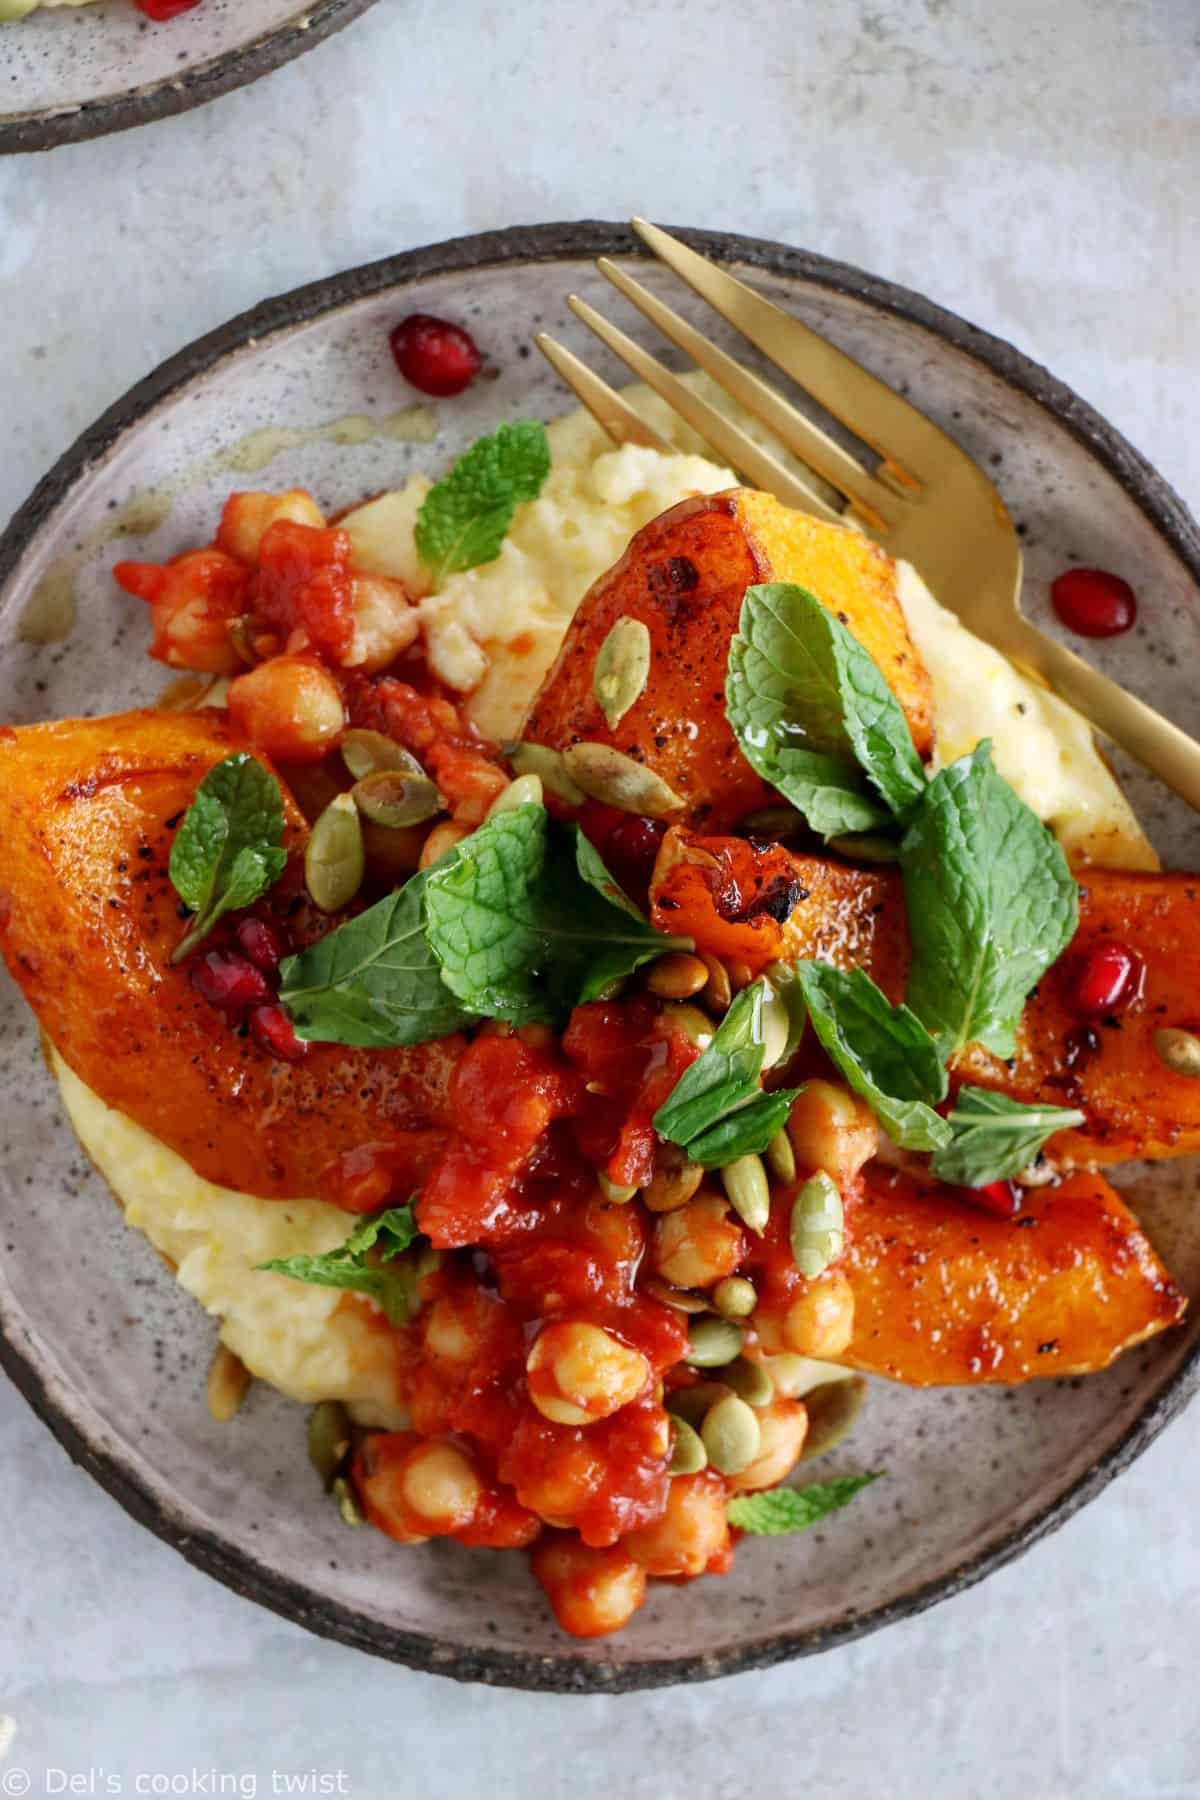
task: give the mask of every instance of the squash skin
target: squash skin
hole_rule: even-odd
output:
[[[898,597],[894,562],[863,535],[790,510],[767,494],[741,488],[683,501],[638,531],[622,559],[594,585],[582,603],[522,730],[523,739],[561,749],[580,741],[609,743],[660,774],[684,801],[678,820],[718,832],[778,798],[743,758],[725,715],[725,665],[747,586],[787,580],[808,588],[846,623],[873,656],[903,706],[918,752],[925,758],[932,751],[933,731],[929,681],[911,640]],[[594,661],[613,625],[624,615],[644,621],[651,633],[651,674],[640,696],[611,732],[592,691]]]
[[[184,929],[166,869],[176,816],[186,808],[208,767],[243,747],[222,712],[179,713],[147,710],[99,720],[73,720],[0,731],[0,949],[47,1036],[77,1075],[102,1098],[181,1154],[201,1176],[220,1185],[278,1200],[316,1195],[328,1166],[342,1153],[370,1141],[410,1153],[416,1176],[443,1142],[448,1077],[462,1039],[378,1053],[316,1044],[301,1064],[277,1063],[249,1037],[242,1037],[192,988],[186,965],[172,969],[168,960]],[[328,929],[307,903],[296,853],[302,851],[307,827],[285,792],[289,869],[267,900],[300,944]]]
[[[863,1171],[863,1191],[853,1210],[843,1269],[856,1297],[852,1342],[840,1361],[858,1370],[885,1376],[911,1386],[1013,1384],[1039,1377],[1089,1374],[1107,1367],[1121,1352],[1181,1321],[1187,1304],[1121,1198],[1098,1173],[1078,1172],[1056,1187],[1026,1194],[1021,1215],[1003,1220],[959,1199],[946,1186],[873,1163]]]
[[[1009,1065],[977,1045],[969,1046],[952,1071],[952,1082],[989,1086],[1026,1102],[1040,1099],[1085,1111],[1085,1126],[1051,1138],[1048,1151],[1054,1161],[1114,1163],[1132,1158],[1167,1158],[1200,1150],[1200,1080],[1169,1072],[1153,1048],[1153,1033],[1164,1025],[1196,1030],[1200,1022],[1200,877],[1184,873],[1097,870],[1079,869],[1080,925],[1071,946],[1042,979],[1024,1011],[1015,1058]],[[699,950],[745,961],[756,974],[774,960],[818,959],[865,968],[894,1004],[903,997],[910,955],[902,882],[894,868],[865,869],[734,838],[700,838],[673,828],[662,843],[651,888],[652,916],[658,928],[694,937]],[[1072,1009],[1071,986],[1077,957],[1110,940],[1127,945],[1141,961],[1141,978],[1133,1001],[1110,1019],[1085,1021]]]

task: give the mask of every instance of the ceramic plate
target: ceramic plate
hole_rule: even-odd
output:
[[[35,1025],[9,983],[0,1015],[1,1358],[64,1445],[139,1519],[230,1586],[315,1629],[388,1657],[466,1678],[558,1689],[621,1689],[713,1676],[817,1650],[883,1626],[977,1580],[1070,1516],[1147,1445],[1197,1385],[1200,1318],[1126,1357],[1107,1375],[1002,1390],[914,1392],[878,1383],[839,1468],[885,1467],[889,1477],[825,1527],[793,1539],[746,1541],[725,1581],[653,1586],[646,1607],[618,1638],[583,1644],[559,1633],[522,1559],[435,1545],[410,1550],[341,1526],[305,1461],[302,1412],[258,1385],[232,1425],[213,1424],[203,1397],[214,1332],[88,1170],[41,1064]],[[528,343],[539,326],[580,343],[563,298],[572,289],[619,306],[590,263],[596,253],[634,254],[623,228],[584,223],[463,239],[357,270],[268,303],[178,355],[104,416],[46,478],[0,542],[0,717],[18,721],[127,708],[161,689],[161,671],[145,659],[146,614],[117,591],[106,573],[118,555],[162,558],[206,539],[231,485],[310,486],[330,511],[446,459],[501,419],[565,411],[568,398]],[[1143,622],[1133,635],[1088,648],[1101,665],[1195,731],[1200,725],[1196,686],[1200,538],[1183,505],[1128,444],[1080,400],[1019,354],[910,293],[812,255],[749,239],[687,234],[909,393],[994,473],[1025,537],[1029,610],[1045,620],[1047,580],[1075,558],[1123,573],[1141,594]],[[435,411],[416,411],[388,356],[387,327],[414,308],[464,319],[486,349],[495,377]],[[1122,1170],[1119,1180],[1185,1290],[1200,1291],[1200,1224],[1188,1203],[1196,1168],[1183,1163]],[[1199,821],[1148,779],[1128,771],[1131,795],[1169,864],[1200,867]],[[651,268],[642,278],[669,294],[671,281]]]
[[[94,6],[34,13],[20,22],[0,27],[0,152],[32,151],[86,139],[181,112],[254,80],[317,43],[361,14],[375,0],[207,0],[196,10],[161,25],[152,23],[128,0],[101,0]]]

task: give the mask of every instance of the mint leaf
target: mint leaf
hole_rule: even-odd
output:
[[[815,751],[786,746],[777,750],[773,760],[773,771],[768,779],[804,816],[812,830],[827,838],[873,830],[890,821],[891,814],[868,793],[865,783],[848,761]]]
[[[447,476],[431,489],[419,511],[414,532],[418,554],[431,573],[435,589],[446,576],[493,560],[499,553],[519,504],[536,499],[550,470],[550,454],[544,425],[533,420],[499,425],[496,432],[477,441],[454,465]]]
[[[224,913],[251,904],[276,881],[286,865],[283,837],[283,803],[279,782],[249,752],[235,752],[213,767],[201,782],[177,832],[169,860],[169,876],[176,891],[196,917],[170,959],[177,963],[198,945]]]
[[[960,1089],[947,1119],[953,1135],[950,1143],[935,1154],[930,1163],[931,1172],[943,1180],[968,1187],[980,1187],[994,1181],[1008,1179],[1034,1161],[1052,1134],[1084,1124],[1082,1111],[1037,1104],[1026,1105],[990,1089],[966,1086]]]
[[[383,1048],[420,1043],[447,1036],[474,1022],[475,1014],[465,1009],[442,980],[440,965],[425,937],[424,896],[433,869],[414,875],[404,887],[343,924],[300,953],[282,962],[280,998],[290,1013],[298,1035],[307,1041],[334,1042],[366,1048]],[[457,846],[437,868],[443,867],[457,855]]]
[[[785,582],[747,588],[729,655],[726,688],[727,714],[740,746],[751,766],[806,814],[814,828],[830,836],[870,828],[909,811],[925,793],[926,781],[903,710],[872,658],[854,635],[807,590]],[[864,773],[885,803],[883,809],[860,785]]]
[[[498,815],[461,843],[454,863],[435,871],[426,895],[426,930],[448,987],[474,1011],[519,1022],[553,1021],[577,1002],[608,992],[620,978],[667,950],[691,947],[691,939],[672,938],[655,931],[622,892],[582,833],[553,825],[542,806],[526,805]]]
[[[729,1112],[761,1097],[759,1080],[765,1052],[762,1012],[765,984],[760,980],[742,990],[735,998],[709,1045],[684,1073],[652,1118],[654,1129],[663,1138],[684,1145],[706,1133]]]
[[[688,1160],[709,1168],[722,1168],[742,1155],[761,1154],[786,1123],[791,1103],[798,1097],[799,1089],[784,1089],[762,1094],[731,1112],[706,1131],[687,1142]]]
[[[1078,890],[1057,840],[993,767],[989,739],[935,776],[901,844],[901,861],[913,954],[906,1002],[937,1038],[942,1059],[951,1062],[969,1042],[979,1041],[1001,1058],[1014,1055],[1016,1029],[1028,992],[1071,941],[1078,923]]]
[[[864,1099],[898,1145],[911,1150],[934,1150],[949,1143],[952,1129],[932,1108],[946,1096],[947,1079],[935,1041],[908,1006],[893,1007],[864,970],[842,971],[819,961],[798,962],[796,971],[816,1034],[824,1050],[854,1091]]]
[[[727,1504],[726,1515],[730,1525],[746,1533],[757,1535],[782,1535],[807,1529],[831,1513],[847,1506],[859,1492],[879,1478],[882,1471],[862,1476],[811,1484],[801,1488],[776,1487],[759,1493],[733,1496]]]
[[[302,1255],[255,1265],[260,1271],[280,1274],[299,1281],[352,1291],[366,1295],[379,1303],[392,1325],[404,1325],[410,1314],[413,1295],[413,1272],[409,1266],[390,1270],[386,1265],[407,1250],[418,1234],[411,1205],[395,1207],[362,1219],[339,1249],[320,1255]],[[369,1252],[375,1253],[372,1262],[367,1260]]]

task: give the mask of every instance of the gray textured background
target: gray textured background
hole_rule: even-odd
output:
[[[634,7],[566,0],[383,0],[353,30],[263,83],[182,119],[89,146],[0,163],[0,515],[7,515],[76,432],[164,355],[263,296],[345,265],[462,231],[554,218],[649,216],[776,236],[858,263],[913,286],[1021,345],[1108,414],[1196,507],[1200,502],[1195,204],[1200,168],[1200,16],[1193,0],[906,0],[643,1]],[[1200,1726],[1192,1652],[1200,1588],[1200,1413],[1194,1409],[1085,1515],[982,1588],[876,1638],[817,1660],[686,1691],[587,1701],[462,1689],[319,1642],[236,1599],[138,1529],[70,1464],[11,1389],[0,1388],[0,1712],[16,1722],[0,1793],[53,1789],[51,1770],[95,1771],[93,1792],[136,1792],[136,1778],[240,1778],[243,1792],[272,1793],[272,1771],[327,1773],[354,1796],[688,1796],[1091,1797],[1155,1800],[1200,1796]]]

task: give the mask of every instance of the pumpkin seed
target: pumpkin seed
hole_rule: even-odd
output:
[[[706,1381],[684,1388],[677,1388],[668,1396],[667,1409],[673,1415],[683,1419],[698,1430],[705,1416],[718,1401],[730,1394],[732,1390],[722,1382]]]
[[[330,1492],[337,1506],[343,1522],[348,1526],[356,1528],[365,1524],[365,1519],[349,1481],[339,1476],[332,1484]]]
[[[896,863],[899,859],[899,847],[896,841],[876,834],[860,833],[842,835],[828,840],[828,848],[850,859],[866,863],[883,864]]]
[[[710,1464],[722,1474],[735,1476],[754,1462],[761,1449],[761,1428],[753,1409],[736,1394],[729,1394],[714,1405],[704,1418],[700,1434]]]
[[[609,745],[593,742],[583,742],[571,746],[563,752],[563,761],[568,774],[588,796],[619,810],[662,819],[682,809],[684,802],[668,783],[640,762]]]
[[[540,775],[529,773],[516,777],[493,801],[485,817],[485,822],[501,813],[516,809],[525,804],[542,805],[544,800],[543,784]]]
[[[621,616],[609,631],[595,660],[593,675],[593,692],[610,730],[614,730],[623,716],[633,706],[644,690],[649,676],[652,653],[650,633],[645,623],[630,616]]]
[[[644,1285],[644,1292],[661,1303],[686,1314],[701,1314],[709,1311],[708,1303],[703,1296],[688,1290],[675,1287],[651,1277]]]
[[[571,806],[581,806],[586,798],[584,791],[567,773],[561,752],[547,746],[530,743],[517,743],[510,752],[508,760],[518,775],[537,775],[546,789]]]
[[[742,1327],[733,1321],[710,1316],[691,1320],[688,1327],[689,1347],[684,1360],[691,1366],[703,1368],[722,1368],[741,1353],[744,1337]]]
[[[781,1183],[787,1184],[795,1180],[796,1173],[796,1161],[793,1147],[786,1128],[781,1128],[769,1144],[764,1154],[764,1160],[771,1175]]]
[[[824,1383],[810,1390],[803,1398],[808,1417],[808,1427],[800,1460],[809,1460],[825,1454],[837,1446],[851,1430],[865,1402],[867,1383],[858,1376]]]
[[[798,1270],[810,1280],[820,1276],[842,1253],[844,1246],[844,1215],[841,1195],[836,1183],[825,1171],[819,1171],[804,1184],[795,1198],[791,1217],[790,1236],[793,1257]]]
[[[752,1316],[757,1306],[758,1298],[753,1282],[743,1277],[729,1276],[718,1282],[712,1292],[712,1301],[718,1313],[724,1318],[735,1319]]]
[[[708,969],[699,957],[685,952],[671,952],[660,957],[651,968],[646,979],[646,987],[656,997],[671,1000],[686,1000],[702,990],[708,981]]]
[[[671,1415],[672,1446],[669,1475],[685,1475],[699,1472],[707,1466],[708,1456],[701,1436],[687,1420],[678,1415]]]
[[[355,806],[371,822],[389,829],[409,827],[422,823],[444,810],[445,802],[435,783],[426,774],[395,770],[378,770],[357,781],[351,791]]]
[[[403,746],[382,732],[364,728],[352,728],[344,734],[340,744],[342,758],[349,773],[357,781],[379,771],[395,771],[423,776],[425,771],[419,761]]]
[[[660,1213],[674,1211],[686,1204],[697,1192],[703,1180],[704,1172],[702,1165],[682,1161],[676,1166],[664,1166],[657,1169],[643,1191],[644,1204],[651,1212]]]
[[[633,1200],[639,1190],[636,1185],[619,1184],[612,1181],[602,1170],[597,1173],[597,1182],[606,1201],[610,1204],[623,1205]]]
[[[704,1003],[715,1013],[724,1014],[731,1004],[733,991],[728,970],[720,960],[702,951],[700,955],[708,971],[708,981],[703,993]]]
[[[760,809],[747,815],[739,822],[739,832],[743,835],[777,840],[797,835],[804,824],[803,816],[795,809],[785,806],[778,806]]]
[[[786,1002],[770,983],[766,981],[761,1012],[764,1046],[762,1068],[766,1070],[775,1067],[784,1056],[788,1048],[792,1031],[792,1019]]]
[[[770,1192],[763,1161],[757,1154],[747,1154],[736,1159],[721,1170],[722,1181],[729,1201],[735,1211],[752,1231],[761,1234],[769,1218],[770,1206]]]
[[[350,1448],[351,1438],[350,1420],[346,1408],[337,1401],[318,1404],[309,1415],[307,1431],[307,1446],[309,1458],[327,1490],[330,1488]]]
[[[768,1372],[761,1364],[753,1362],[744,1357],[739,1357],[723,1371],[723,1381],[743,1400],[752,1407],[760,1408],[769,1404],[774,1396],[774,1385]]]
[[[239,1357],[226,1346],[222,1344],[217,1347],[210,1369],[207,1385],[207,1403],[210,1414],[216,1422],[227,1422],[236,1415],[249,1389],[252,1377]]]
[[[712,1019],[697,1006],[684,1002],[670,1005],[663,1010],[667,1020],[682,1032],[695,1047],[701,1051],[708,1048],[715,1034],[715,1027]]]
[[[314,824],[305,855],[305,880],[311,899],[324,912],[335,913],[349,903],[357,893],[364,875],[365,855],[361,823],[355,802],[350,794],[339,794],[325,808]]]
[[[1153,1035],[1154,1048],[1161,1061],[1172,1073],[1185,1077],[1193,1078],[1200,1077],[1200,1036],[1179,1028],[1168,1027],[1156,1030]]]

